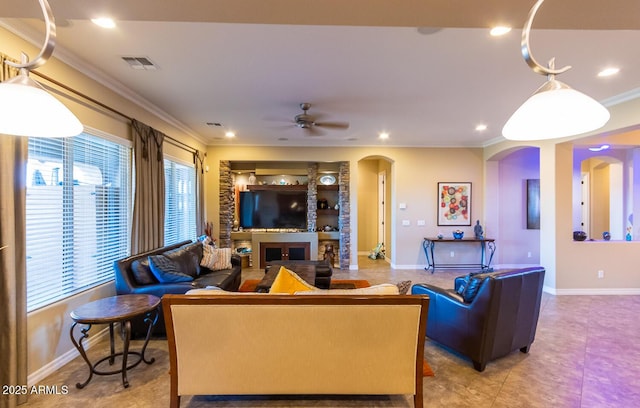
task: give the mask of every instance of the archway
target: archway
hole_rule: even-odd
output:
[[[539,148],[535,147],[524,146],[500,152],[487,160],[486,195],[486,214],[488,234],[496,239],[497,247],[495,265],[510,266],[540,263],[540,230],[534,227],[533,223],[527,223],[528,193],[528,180],[540,180],[540,153]]]
[[[390,260],[393,252],[392,237],[392,205],[392,160],[382,156],[368,156],[358,161],[358,189],[357,193],[358,199],[358,237],[357,250],[359,255],[367,255],[379,244],[383,244],[385,251],[385,259]]]

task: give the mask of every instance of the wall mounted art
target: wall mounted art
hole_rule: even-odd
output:
[[[437,226],[471,226],[471,207],[472,199],[470,182],[438,182],[438,211]]]
[[[526,223],[527,221],[527,229],[540,229],[540,179],[526,179],[527,197],[527,208],[526,212],[527,216]]]

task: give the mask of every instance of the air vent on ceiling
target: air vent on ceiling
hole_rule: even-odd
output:
[[[126,56],[121,58],[133,69],[140,70],[156,70],[159,68],[147,57],[136,57]]]

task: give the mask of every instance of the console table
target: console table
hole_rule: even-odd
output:
[[[431,273],[433,273],[436,267],[441,268],[480,268],[483,270],[490,271],[493,269],[490,267],[496,246],[494,239],[486,238],[482,239],[470,238],[454,239],[456,238],[424,238],[423,243],[423,247],[428,264],[425,268],[425,270],[431,269]],[[434,256],[434,247],[436,243],[441,244],[472,243],[478,243],[481,249],[481,253],[479,263],[436,264]]]
[[[89,376],[84,383],[77,382],[76,387],[80,389],[85,387],[95,374],[100,375],[122,374],[123,385],[126,389],[129,385],[126,373],[143,361],[147,364],[151,364],[155,361],[154,357],[147,361],[144,354],[151,334],[158,317],[158,307],[161,299],[153,295],[135,294],[113,296],[97,300],[86,304],[72,311],[70,315],[74,322],[70,330],[71,341],[84,359],[90,369]],[[89,337],[88,333],[93,324],[109,324],[110,346],[110,354],[93,364],[89,360],[83,345],[83,340]],[[141,351],[130,351],[129,346],[131,330],[131,319],[144,314],[148,329],[144,344]],[[114,342],[114,323],[120,323],[123,341],[123,351],[116,353]],[[99,370],[98,366],[108,359],[109,365],[114,365],[116,356],[122,356],[122,366],[110,371]],[[77,341],[74,335],[74,329],[79,324],[87,325],[80,330],[82,334]],[[129,355],[138,357],[128,364]]]

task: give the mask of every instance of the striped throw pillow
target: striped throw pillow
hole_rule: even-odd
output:
[[[200,265],[214,271],[217,270],[229,269],[232,268],[231,261],[231,248],[215,248],[210,245],[203,245],[203,257],[200,263]]]

